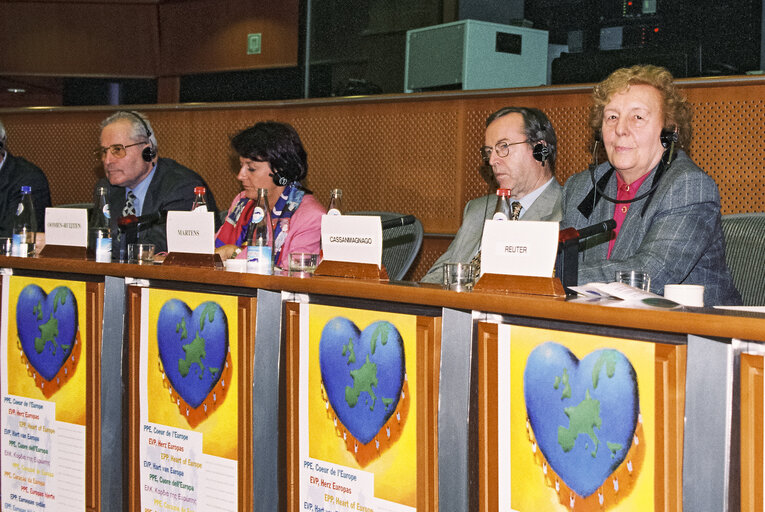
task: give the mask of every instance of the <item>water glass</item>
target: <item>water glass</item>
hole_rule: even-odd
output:
[[[142,243],[137,243],[128,245],[128,257],[129,263],[140,264],[153,264],[155,247],[154,244]]]
[[[649,291],[650,287],[650,277],[646,271],[615,271],[615,281],[646,291]]]
[[[474,272],[476,268],[470,263],[444,263],[444,279],[443,284],[444,288],[457,291],[468,291],[472,290],[475,276]]]
[[[297,252],[289,254],[289,271],[290,275],[297,275],[299,276],[313,273],[316,269],[318,262],[318,254],[314,253],[309,253]]]

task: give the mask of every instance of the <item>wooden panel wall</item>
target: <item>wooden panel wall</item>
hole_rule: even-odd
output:
[[[95,76],[147,77],[156,75],[159,62],[159,50],[157,5],[118,2],[98,3],[65,3],[60,1],[26,2],[14,2],[2,1],[0,5],[0,75]]]
[[[228,205],[240,188],[234,174],[236,158],[229,149],[228,139],[239,130],[258,121],[272,119],[292,123],[300,133],[309,155],[308,185],[325,204],[331,188],[343,188],[346,210],[385,210],[412,213],[422,220],[427,234],[453,234],[459,226],[466,201],[486,193],[488,186],[478,174],[485,119],[490,113],[505,105],[535,106],[544,110],[550,117],[559,138],[557,178],[561,183],[590,164],[590,132],[587,126],[590,87],[574,86],[458,93],[415,94],[353,99],[335,99],[235,104],[139,106],[151,118],[159,143],[160,156],[171,157],[199,172],[209,183],[221,208]],[[696,114],[690,156],[716,180],[721,191],[723,213],[765,211],[765,137],[760,130],[765,120],[765,79],[746,79],[682,81]],[[50,177],[53,204],[90,201],[92,188],[101,171],[91,152],[98,142],[99,122],[112,111],[105,108],[59,108],[42,110],[0,110],[8,132],[10,150],[38,163]],[[445,240],[427,239],[410,279],[420,277],[443,250]]]
[[[161,32],[160,36],[161,54],[161,66],[158,74],[163,76],[218,71],[296,66],[298,53],[298,0],[283,0],[276,2],[245,0],[193,0],[180,3],[163,3],[159,8]],[[261,54],[246,55],[247,37],[250,33],[261,33]]]

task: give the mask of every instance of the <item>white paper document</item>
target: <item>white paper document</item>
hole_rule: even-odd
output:
[[[481,273],[546,277],[552,277],[557,253],[559,226],[558,222],[531,221],[504,221],[486,220],[484,228],[481,249]]]
[[[650,292],[618,282],[603,283],[597,282],[594,282],[583,285],[569,287],[581,296],[592,299],[601,299],[606,303],[612,299],[621,299],[621,301],[612,301],[607,305],[620,305],[634,307],[647,307],[665,309],[669,308],[682,307],[680,304],[665,298],[660,295]]]
[[[322,218],[322,251],[324,260],[374,264],[380,267],[382,254],[382,229],[380,216],[344,215],[335,216],[325,215]]]

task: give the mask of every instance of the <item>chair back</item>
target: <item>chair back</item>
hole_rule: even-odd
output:
[[[726,251],[726,261],[732,275],[734,283],[742,298],[743,304],[749,306],[765,306],[765,212],[722,215],[722,227],[725,239]]]
[[[383,230],[383,245],[382,260],[391,281],[403,279],[413,263],[421,247],[423,238],[423,227],[421,221],[416,218],[414,222],[408,225],[395,227]],[[359,215],[380,216],[382,221],[401,218],[404,214],[394,212],[374,211],[347,212],[351,215]]]

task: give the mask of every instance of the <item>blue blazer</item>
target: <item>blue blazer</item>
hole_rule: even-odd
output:
[[[661,171],[663,164],[654,169],[636,193],[636,198],[650,189],[656,180],[658,184],[653,194],[631,204],[612,251],[611,258],[607,259],[608,244],[612,233],[591,237],[580,245],[578,280],[580,284],[591,282],[611,282],[617,270],[645,270],[651,278],[651,292],[663,294],[664,284],[697,284],[705,286],[704,299],[706,306],[721,304],[740,304],[741,300],[726,264],[724,239],[721,227],[720,197],[715,181],[693,163],[683,151],[678,151],[670,165]],[[594,193],[590,171],[584,171],[573,176],[564,184],[562,228],[569,227],[581,228],[613,217],[615,204]],[[609,163],[604,163],[595,169],[595,180],[606,195],[615,198],[617,193],[617,178]]]

